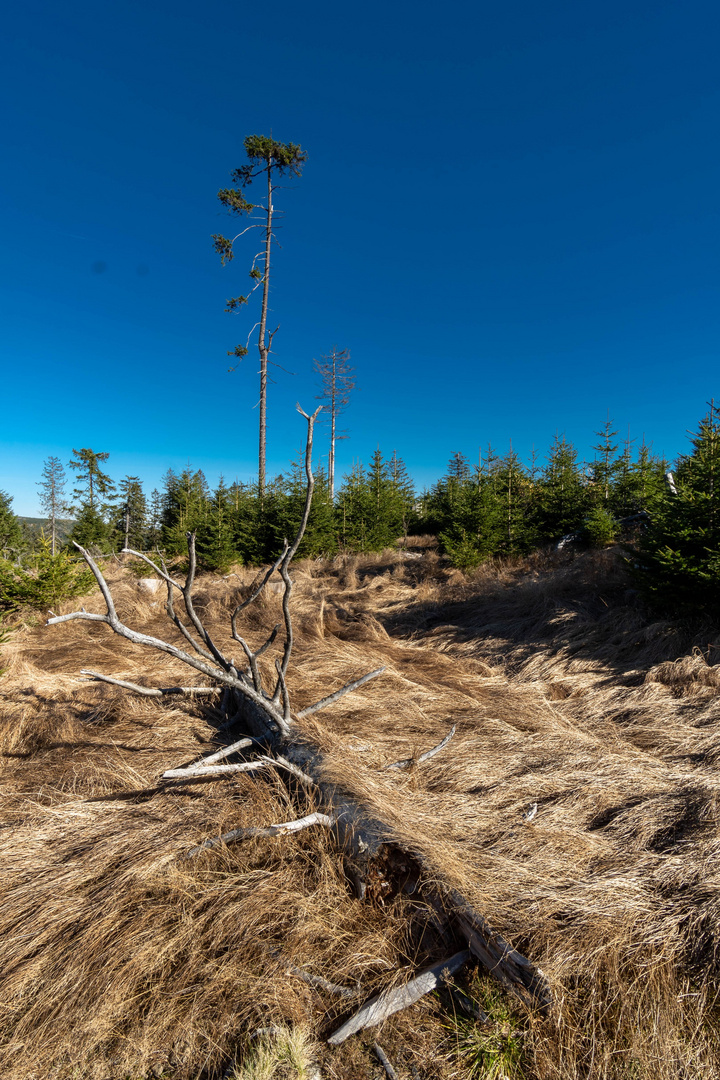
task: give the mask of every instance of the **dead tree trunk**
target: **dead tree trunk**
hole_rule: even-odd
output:
[[[314,423],[320,408],[311,417],[298,408],[307,421],[305,464],[307,483],[305,504],[297,534],[292,542],[285,541],[283,551],[231,614],[231,633],[243,652],[246,664],[240,666],[219,649],[193,606],[196,563],[194,534],[188,534],[189,563],[184,583],[173,579],[163,561],[159,566],[140,552],[127,551],[148,563],[167,585],[166,615],[188,643],[186,649],[129,628],[118,617],[107,581],[89,553],[78,546],[98,582],[106,607],[105,615],[81,611],[49,619],[49,626],[77,619],[106,623],[116,633],[137,644],[164,651],[210,679],[215,686],[224,689],[223,702],[231,726],[243,727],[247,735],[223,749],[190,765],[166,771],[164,778],[171,782],[191,782],[205,776],[275,768],[312,787],[322,811],[292,821],[233,831],[209,840],[185,854],[192,858],[223,843],[237,842],[250,835],[275,837],[316,825],[333,829],[359,896],[363,899],[369,872],[382,875],[400,871],[434,908],[453,938],[461,940],[467,950],[462,956],[477,958],[500,983],[530,1007],[546,1010],[551,1006],[550,990],[542,972],[504,940],[452,885],[421,886],[422,878],[438,881],[425,855],[389,840],[387,826],[372,819],[350,794],[323,780],[323,754],[302,739],[301,719],[324,709],[383,672],[384,668],[370,671],[297,713],[293,713],[286,679],[293,646],[291,562],[298,549],[309,518],[314,484],[311,461]],[[282,624],[276,625],[261,646],[253,650],[238,630],[242,611],[257,601],[275,574],[282,580]],[[409,1004],[437,983],[425,972],[408,984],[406,995],[393,992],[367,1004],[341,1031],[358,1030]],[[281,645],[272,686],[265,686],[257,661],[280,636]],[[147,688],[86,670],[87,675],[147,694]],[[206,687],[167,687],[152,694],[209,692]],[[454,731],[415,761],[421,762],[444,750]],[[227,758],[252,748],[257,751],[250,761],[229,764]],[[394,770],[409,767],[411,758],[385,766]],[[184,617],[179,616],[174,604],[177,594],[183,599]],[[444,966],[458,966],[460,953]]]

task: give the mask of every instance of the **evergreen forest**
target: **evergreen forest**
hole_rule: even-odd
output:
[[[486,560],[522,556],[547,546],[605,546],[616,541],[625,545],[628,569],[647,601],[670,614],[717,610],[720,593],[720,410],[713,402],[691,436],[687,452],[672,464],[655,455],[649,445],[618,440],[609,418],[600,428],[591,461],[580,460],[574,445],[557,435],[545,456],[524,463],[512,449],[501,455],[490,446],[472,463],[460,452],[453,454],[441,478],[428,489],[418,492],[401,457],[376,450],[367,464],[356,461],[333,492],[324,467],[315,464],[315,495],[299,557],[331,557],[340,552],[377,552],[417,535],[437,536],[440,552],[457,568],[469,572]],[[299,524],[305,495],[305,472],[299,459],[260,488],[256,481],[226,483],[222,476],[213,490],[201,468],[168,469],[161,487],[147,494],[139,476],[126,476],[115,483],[107,470],[108,453],[83,447],[68,463],[75,486],[69,499],[65,494],[68,477],[59,458],[48,459],[38,486],[48,523],[41,530],[24,524],[12,511],[12,495],[0,491],[0,604],[7,609],[36,599],[41,606],[77,592],[85,581],[79,566],[75,570],[76,543],[99,555],[129,549],[162,553],[167,560],[184,556],[188,532],[195,533],[200,569],[226,575],[234,564],[259,565],[275,559]],[[55,583],[37,590],[39,580]]]

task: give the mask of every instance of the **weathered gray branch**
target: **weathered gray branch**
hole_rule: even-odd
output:
[[[289,575],[289,566],[297,551],[304,535],[310,514],[314,487],[314,476],[312,470],[312,453],[314,425],[317,416],[322,409],[322,405],[318,407],[312,415],[305,413],[298,403],[297,410],[306,419],[308,428],[305,451],[306,497],[300,524],[292,544],[286,547],[278,570],[285,585],[283,594],[282,607],[286,633],[282,659],[278,669],[278,678],[273,698],[274,703],[278,702],[283,695],[285,716],[289,720],[289,704],[286,699],[285,680],[293,646],[293,629],[290,611],[290,601],[293,583]]]
[[[250,594],[244,601],[237,605],[232,614],[231,619],[231,629],[235,634],[237,615],[258,598],[273,574],[278,568],[284,556],[284,550],[273,565],[267,570],[260,583]]]
[[[266,759],[273,764],[278,765],[293,775],[304,783],[312,786],[316,786],[317,782],[314,777],[304,771],[296,764],[284,757],[279,755],[274,758]]]
[[[291,966],[288,970],[309,985],[318,987],[333,995],[342,997],[348,1000],[352,1000],[358,997],[361,992],[357,989],[352,989],[333,983],[321,976],[315,975],[296,966]]]
[[[522,1000],[526,1005],[546,1011],[552,1006],[552,993],[543,972],[502,938],[474,908],[456,891],[450,890],[447,895],[451,905],[450,912],[473,953],[503,986]]]
[[[241,750],[257,744],[257,740],[250,737],[244,737],[227,746],[222,748],[208,756],[200,759],[193,763],[184,767],[187,771],[212,765]]]
[[[207,660],[212,661],[214,656],[199,643],[185,626],[174,610],[172,586],[168,581],[167,588],[166,613],[173,623],[196,652]]]
[[[186,858],[191,858],[200,853],[231,842],[258,837],[273,837],[301,831],[314,825],[332,826],[335,820],[333,815],[316,812],[305,817],[287,822],[269,826],[253,826],[235,829],[225,833],[218,837],[209,839],[186,853]]]
[[[370,1000],[331,1035],[328,1041],[331,1045],[338,1045],[351,1035],[372,1026],[376,1026],[395,1013],[412,1005],[426,994],[439,986],[446,974],[452,974],[470,959],[471,954],[470,950],[464,950],[451,957],[426,969],[403,986],[390,989],[383,992]]]
[[[205,776],[218,775],[228,775],[238,772],[251,771],[270,766],[279,767],[295,776],[306,784],[315,785],[316,781],[308,774],[282,756],[272,757],[265,755],[260,755],[251,761],[247,762],[219,765],[206,765],[199,762],[195,765],[165,771],[162,775],[162,779],[190,779]]]
[[[433,748],[416,758],[412,757],[408,758],[383,766],[383,770],[398,769],[404,769],[409,767],[414,764],[418,764],[426,761],[432,758],[448,745],[457,730],[454,724],[452,728],[446,737]]]
[[[397,1074],[384,1051],[382,1047],[376,1042],[373,1043],[373,1049],[377,1057],[384,1069],[389,1080],[398,1080]]]
[[[274,763],[273,759],[262,757],[249,762],[220,765],[214,765],[206,767],[199,766],[191,768],[186,767],[168,770],[162,774],[162,779],[180,779],[191,781],[200,777],[229,775],[234,773],[255,771]]]
[[[144,696],[160,697],[171,695],[217,695],[220,691],[220,687],[215,686],[183,687],[179,686],[160,688],[148,688],[132,682],[111,677],[89,669],[81,669],[80,674],[86,675],[96,680],[119,686]]]
[[[182,586],[177,582],[168,574],[166,569],[162,569],[146,555],[133,549],[123,548],[120,554],[130,554],[142,560],[152,568],[158,576],[182,593]]]
[[[358,679],[348,683],[327,697],[307,707],[296,714],[297,718],[301,719],[325,708],[334,703],[348,693],[352,692],[373,678],[377,677],[387,669],[383,666],[364,675]]]
[[[192,592],[196,571],[196,532],[188,532],[186,536],[188,545],[188,571],[185,584],[182,589],[183,600],[188,616],[218,665],[226,671],[230,671],[233,665],[216,647],[210,635],[195,612],[192,597]]]

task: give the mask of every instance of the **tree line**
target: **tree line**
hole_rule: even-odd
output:
[[[226,483],[223,477],[213,490],[201,469],[167,470],[161,487],[147,496],[140,477],[127,475],[117,485],[105,469],[109,454],[86,448],[74,451],[69,467],[75,470],[74,503],[66,498],[68,477],[59,458],[48,458],[39,484],[42,504],[47,518],[47,530],[40,543],[46,543],[51,554],[73,551],[76,543],[100,555],[128,549],[158,551],[171,558],[186,551],[187,532],[196,533],[199,565],[206,570],[224,572],[235,563],[260,563],[276,558],[285,538],[296,531],[304,505],[306,481],[302,461],[292,462],[286,472],[266,481],[262,496],[255,481]],[[357,461],[333,496],[327,470],[315,465],[315,492],[311,515],[300,556],[332,555],[341,549],[356,551],[380,550],[395,543],[397,537],[408,533],[418,517],[415,490],[403,460],[395,453],[386,458],[378,448],[367,466]],[[11,510],[12,496],[0,491],[0,556],[6,561],[31,564],[38,544]],[[70,514],[74,515],[68,535],[60,541],[57,525]]]
[[[462,453],[454,453],[443,476],[430,489],[418,494],[401,457],[376,451],[367,465],[356,462],[333,493],[328,471],[317,465],[315,497],[300,556],[331,556],[338,552],[380,551],[416,534],[433,534],[452,565],[468,571],[488,558],[521,555],[568,538],[575,544],[602,545],[627,536],[629,524],[634,528],[633,571],[649,600],[681,612],[716,610],[720,594],[720,410],[713,402],[691,438],[690,450],[671,467],[644,443],[635,449],[629,438],[620,444],[609,420],[601,427],[591,462],[582,462],[570,441],[557,435],[544,461],[522,462],[513,449],[500,456],[489,446],[472,465]],[[10,495],[0,492],[0,550],[4,564],[49,565],[54,558],[69,557],[74,543],[105,554],[125,548],[162,552],[168,559],[184,555],[187,532],[195,532],[200,567],[225,574],[234,563],[260,564],[274,559],[298,526],[304,501],[305,478],[301,460],[292,462],[286,472],[267,481],[261,494],[256,481],[209,484],[202,469],[167,470],[162,485],[147,497],[139,476],[126,476],[116,485],[106,470],[109,454],[86,448],[74,450],[69,466],[74,475],[74,520],[66,541],[57,544],[56,523],[70,509],[65,494],[68,477],[59,459],[52,457],[46,461],[39,485],[48,533],[33,545],[12,512]]]

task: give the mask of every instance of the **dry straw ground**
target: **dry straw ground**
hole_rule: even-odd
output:
[[[492,980],[471,968],[459,981],[490,1013],[484,1026],[460,1018],[444,991],[332,1051],[322,1042],[349,1007],[292,975],[292,965],[370,994],[445,954],[424,904],[404,894],[354,899],[330,833],[322,829],[219,848],[190,862],[179,857],[189,848],[232,827],[285,821],[313,807],[269,772],[159,787],[160,773],[217,745],[213,709],[200,700],[143,699],[78,676],[83,666],[158,686],[189,682],[193,675],[173,661],[120,640],[105,625],[73,622],[51,628],[27,623],[4,649],[1,683],[0,1074],[8,1080],[303,1076],[361,1080],[379,1075],[371,1043],[378,1038],[400,1077],[661,1080],[720,1076],[718,1024],[720,667],[713,666],[720,640],[644,618],[613,550],[483,567],[472,579],[444,567],[431,545],[417,546],[412,559],[400,552],[297,565],[294,601],[298,641],[289,680],[297,710],[364,671],[385,663],[388,672],[301,726],[325,755],[327,776],[346,787],[397,838],[423,853],[434,872],[457,885],[511,942],[542,968],[554,988],[556,1007],[548,1017],[534,1016],[493,989]],[[168,637],[161,602],[146,598],[127,569],[115,564],[109,572],[120,615],[132,626]],[[242,569],[230,579],[200,579],[197,604],[219,641],[228,643],[228,614],[252,574]],[[377,771],[380,765],[434,746],[455,724],[458,732],[446,751],[405,773]],[[277,619],[273,596],[249,614],[251,641]],[[271,1055],[273,1030],[297,1035],[305,1056]],[[90,596],[87,610],[103,610],[99,596]]]

